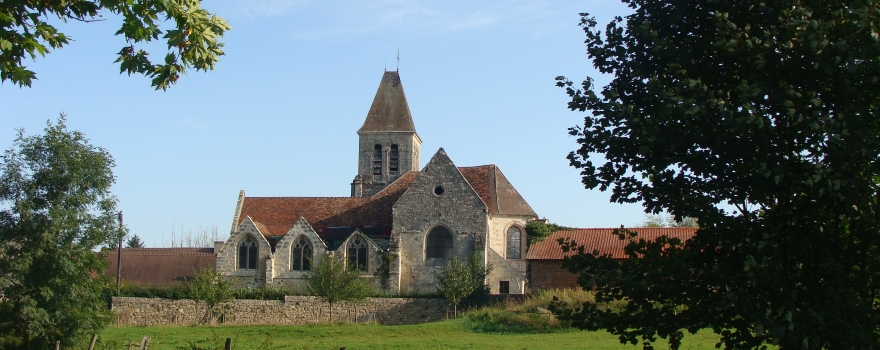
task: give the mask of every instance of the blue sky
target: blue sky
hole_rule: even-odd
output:
[[[442,146],[458,166],[496,164],[540,216],[570,227],[627,227],[644,219],[641,206],[608,203],[609,193],[583,189],[577,172],[564,157],[578,146],[566,129],[582,123],[583,113],[567,111],[565,91],[554,86],[554,78],[562,74],[577,82],[590,75],[601,84],[610,80],[596,73],[586,56],[578,12],[590,12],[603,24],[630,11],[617,1],[366,1],[207,0],[201,6],[227,19],[233,28],[224,38],[226,54],[212,73],[191,72],[168,91],[153,91],[146,77],[119,75],[113,60],[125,41],[113,35],[121,22],[112,16],[103,22],[58,24],[59,29],[75,39],[70,45],[28,64],[38,77],[31,88],[20,88],[7,82],[0,86],[0,148],[9,149],[19,127],[29,134],[41,133],[46,121],[67,113],[69,127],[84,132],[94,144],[108,149],[115,158],[117,182],[113,189],[128,227],[151,247],[169,245],[171,232],[217,226],[221,240],[228,236],[239,189],[251,196],[349,196],[351,179],[356,175],[357,136],[385,68],[397,69],[396,54],[400,48],[400,73],[418,133],[422,140],[422,166]],[[162,44],[148,48],[155,58],[165,55]]]

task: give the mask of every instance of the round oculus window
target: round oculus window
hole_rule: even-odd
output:
[[[436,186],[433,191],[435,195],[440,196],[441,196],[445,193],[445,189],[441,186]]]

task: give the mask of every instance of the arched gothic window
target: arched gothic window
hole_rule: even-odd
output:
[[[368,271],[368,254],[367,243],[363,238],[358,236],[353,238],[348,244],[347,265],[350,270]]]
[[[258,252],[258,248],[256,243],[251,236],[248,236],[240,243],[238,253],[238,269],[254,270],[257,269]]]
[[[516,226],[511,226],[507,231],[507,259],[521,259],[522,253],[522,234],[520,228]]]
[[[309,271],[311,268],[312,251],[311,244],[301,235],[295,242],[292,251],[291,270],[305,271]]]
[[[389,171],[392,175],[396,175],[399,171],[399,154],[398,145],[395,144],[391,146],[389,157],[390,158],[389,163]]]
[[[452,236],[448,229],[442,226],[432,228],[427,237],[426,248],[426,259],[429,265],[440,266],[444,266],[447,260],[451,259],[453,255],[453,241]]]
[[[373,165],[373,175],[382,175],[382,147],[379,143],[374,146],[373,161],[372,160]]]

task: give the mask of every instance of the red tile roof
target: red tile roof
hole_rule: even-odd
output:
[[[560,238],[564,239],[568,238],[585,248],[588,253],[598,249],[600,254],[609,254],[614,258],[626,258],[624,248],[630,240],[620,240],[617,235],[613,234],[614,228],[588,228],[586,229],[565,230],[555,232],[541,242],[531,245],[527,255],[527,260],[561,260],[566,254],[571,256],[572,252],[564,253],[558,242]],[[635,239],[644,239],[648,241],[652,241],[664,235],[685,241],[693,236],[698,229],[694,228],[627,228],[627,230],[637,232]]]
[[[213,248],[138,248],[136,249],[122,249],[122,277],[123,281],[135,283],[142,285],[170,285],[179,284],[186,280],[192,280],[194,273],[205,267],[216,268],[216,258]],[[111,263],[104,275],[116,276],[117,250],[108,250],[106,259]]]
[[[525,215],[538,216],[494,164],[486,165],[471,167],[458,167],[459,170],[487,206],[490,214],[496,214]]]
[[[335,197],[245,197],[237,225],[246,217],[250,216],[252,220],[265,226],[266,230],[261,229],[266,237],[284,236],[299,218],[303,217],[315,229],[330,227],[353,226],[392,227],[392,216],[391,209],[393,205],[405,191],[410,187],[418,172],[411,171],[403,175],[383,190],[369,198]]]
[[[334,227],[374,227],[383,228],[382,235],[389,236],[393,224],[392,207],[409,187],[418,175],[414,170],[403,175],[383,190],[369,198],[337,197],[245,197],[236,225],[240,224],[244,218],[250,216],[264,235],[268,237],[284,236],[301,216],[322,236],[328,231],[323,228]],[[529,215],[537,216],[494,164],[474,167],[464,167],[458,168],[493,214]]]

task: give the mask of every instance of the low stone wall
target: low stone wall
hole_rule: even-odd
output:
[[[274,325],[299,325],[326,322],[330,321],[330,306],[318,297],[308,296],[287,296],[284,301],[248,300],[237,300],[215,306],[214,311],[210,313],[204,303],[188,300],[173,300],[154,298],[112,297],[112,309],[119,325],[193,325],[208,322],[215,324],[244,325],[269,324]],[[444,299],[412,298],[369,298],[359,303],[337,302],[332,306],[333,321],[359,322],[375,322],[381,324],[413,324],[443,320],[451,309],[450,305]]]

